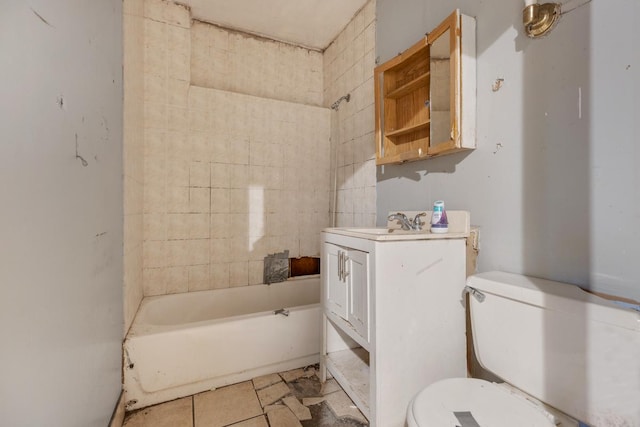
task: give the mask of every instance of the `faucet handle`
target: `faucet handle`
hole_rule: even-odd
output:
[[[412,224],[405,214],[401,212],[397,212],[397,213],[390,214],[387,218],[388,221],[398,220],[400,223],[402,229],[405,230],[409,230],[412,228]]]
[[[423,225],[425,224],[421,219],[420,217],[426,216],[426,212],[423,212],[416,214],[412,222],[414,229],[419,230],[421,230]]]

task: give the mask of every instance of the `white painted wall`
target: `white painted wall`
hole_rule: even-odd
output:
[[[448,209],[470,209],[473,223],[481,227],[479,271],[496,269],[517,272],[574,283],[600,291],[640,299],[640,281],[636,266],[640,257],[640,182],[638,141],[640,117],[640,51],[634,43],[640,39],[640,3],[634,0],[596,0],[563,16],[557,28],[546,38],[532,41],[523,35],[521,19],[523,3],[518,1],[377,0],[377,54],[383,62],[409,46],[434,27],[456,7],[477,18],[478,147],[474,152],[396,166],[378,167],[377,198],[378,225],[384,224],[386,213],[397,209],[410,210],[427,209],[436,199],[444,199]],[[496,93],[491,88],[496,78],[504,78],[504,86]]]
[[[123,199],[122,185],[122,8],[120,0],[93,2],[73,0],[23,2],[10,0],[4,3],[0,19],[0,51],[3,55],[0,70],[0,127],[2,134],[0,148],[0,294],[0,424],[8,426],[107,426],[121,389],[121,343],[123,327],[122,288]]]

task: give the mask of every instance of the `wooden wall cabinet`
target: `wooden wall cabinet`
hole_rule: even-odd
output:
[[[375,96],[375,113],[377,164],[401,163],[476,148],[476,123],[475,19],[455,11],[430,33],[400,55],[377,67],[374,72]]]

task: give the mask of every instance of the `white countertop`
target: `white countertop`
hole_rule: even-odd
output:
[[[429,221],[431,217],[431,211],[423,211],[427,213],[424,229],[420,231],[406,230],[402,230],[399,224],[394,221],[389,221],[387,227],[371,228],[345,227],[329,228],[323,229],[324,232],[377,241],[395,241],[418,240],[441,239],[457,239],[469,237],[470,231],[470,213],[467,211],[447,211],[447,217],[449,221],[449,233],[430,233],[430,228]],[[412,218],[421,211],[404,211],[408,218]]]

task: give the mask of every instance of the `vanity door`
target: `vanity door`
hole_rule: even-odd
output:
[[[323,242],[323,259],[322,264],[323,273],[325,308],[329,311],[346,320],[348,319],[348,285],[345,279],[345,266],[344,262],[346,254],[345,248],[329,243]]]
[[[347,272],[349,295],[349,307],[347,320],[353,327],[359,335],[369,342],[369,308],[370,304],[369,299],[368,260],[368,253],[352,249],[348,251],[347,266]]]

